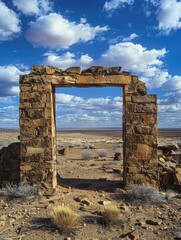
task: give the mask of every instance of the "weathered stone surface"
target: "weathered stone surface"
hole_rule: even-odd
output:
[[[13,143],[11,144],[7,147],[2,148],[0,151],[0,183],[4,182],[2,181],[18,182],[20,179],[20,144],[18,141],[17,143]]]
[[[144,104],[135,104],[134,111],[136,113],[157,113],[157,108],[156,104],[152,103],[144,103],[146,104],[142,103]]]
[[[151,103],[155,103],[156,101],[156,95],[147,95],[141,96],[137,95],[139,96],[132,96],[132,101],[135,103],[148,103],[146,102]]]
[[[67,148],[63,148],[58,150],[58,154],[62,155],[66,155],[67,153]]]
[[[136,133],[141,134],[151,134],[152,129],[151,126],[137,125],[135,129]]]
[[[162,151],[165,155],[169,155],[171,152],[172,151],[176,151],[178,149],[178,145],[174,143],[169,143],[171,144],[160,144],[158,147],[158,149]]]
[[[147,89],[144,83],[139,83],[136,87],[136,89],[139,95],[140,94],[142,96],[146,95],[147,93]]]
[[[145,144],[137,144],[137,148],[135,156],[138,158],[148,158],[152,157],[152,148],[149,146]]]
[[[123,137],[124,143],[123,158],[125,166],[123,174],[125,184],[150,184],[154,186],[158,186],[158,172],[157,170],[158,164],[156,160],[157,154],[157,104],[155,95],[147,95],[147,90],[145,84],[138,79],[138,77],[127,73],[120,72],[121,66],[112,67],[100,66],[93,66],[81,72],[80,67],[72,67],[64,71],[60,69],[49,66],[33,66],[30,73],[25,75],[20,76],[20,129],[21,151],[20,157],[21,159],[20,169],[21,173],[21,181],[38,182],[47,187],[56,187],[56,170],[55,166],[57,149],[56,151],[55,106],[55,87],[92,87],[115,86],[123,87]]]
[[[174,177],[176,184],[180,186],[181,188],[181,165],[177,165],[179,166],[176,166],[174,173]]]
[[[81,72],[81,71],[80,67],[71,67],[67,69],[66,69],[65,73],[66,72],[69,74],[80,74]]]

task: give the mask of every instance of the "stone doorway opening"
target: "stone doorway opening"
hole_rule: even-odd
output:
[[[57,183],[56,160],[56,132],[55,109],[55,88],[60,87],[98,87],[111,86],[123,88],[123,180],[125,185],[134,184],[149,184],[156,187],[159,185],[157,147],[157,102],[156,95],[151,95],[147,94],[147,89],[144,83],[136,76],[126,72],[120,72],[121,67],[112,67],[94,66],[82,71],[79,67],[72,67],[65,70],[60,69],[49,66],[33,66],[29,74],[20,76],[20,142],[20,181],[39,184],[48,189],[56,188]]]
[[[67,88],[56,88],[56,120],[57,158],[57,168],[58,184],[82,189],[105,190],[119,187],[123,185],[123,152],[122,129],[122,104],[123,100],[121,87],[103,87],[93,88]]]

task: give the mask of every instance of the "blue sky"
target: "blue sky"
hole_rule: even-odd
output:
[[[140,79],[146,83],[149,94],[158,94],[158,123],[160,128],[181,128],[181,9],[181,1],[175,0],[96,0],[89,1],[77,0],[33,0],[29,1],[21,0],[0,0],[0,120],[2,128],[18,128],[19,116],[19,75],[28,73],[32,65],[50,65],[64,69],[73,66],[79,66],[87,68],[93,65],[122,66],[122,70],[138,75]],[[63,128],[78,127],[121,127],[122,121],[122,88],[57,88],[56,93],[56,117],[57,127]]]

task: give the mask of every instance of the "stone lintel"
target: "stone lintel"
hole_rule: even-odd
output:
[[[41,86],[41,83],[44,84],[44,89],[40,89],[42,87],[38,87],[38,90],[49,90],[49,89],[48,85],[51,84],[55,86],[53,87],[62,87],[60,86],[67,87],[75,86],[82,87],[88,87],[101,86],[99,87],[108,86],[122,86],[130,84],[131,80],[131,75],[127,75],[123,74],[119,73],[121,74],[109,75],[98,74],[94,75],[82,75],[84,74],[76,75],[78,74],[72,75],[44,75],[46,74],[40,75],[36,75],[34,76],[30,74],[20,76],[20,83],[23,84],[27,84],[27,86],[23,87],[22,86],[22,90],[27,89],[31,87],[32,88],[29,84],[32,83],[37,84]]]

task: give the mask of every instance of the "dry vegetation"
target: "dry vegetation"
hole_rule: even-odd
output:
[[[151,240],[155,239],[160,240],[181,239],[181,234],[180,217],[181,195],[173,189],[161,193],[157,190],[148,186],[133,186],[129,189],[123,188],[122,181],[123,160],[115,161],[114,156],[115,152],[122,153],[122,147],[120,136],[95,134],[68,134],[58,135],[58,149],[65,147],[68,152],[64,155],[58,155],[57,164],[57,171],[59,175],[57,189],[54,196],[42,196],[36,186],[22,185],[8,185],[0,190],[0,239],[5,240],[5,239],[12,240],[16,239],[21,240],[40,240],[44,239],[49,240],[65,239],[74,240],[119,240],[142,239]]]
[[[75,213],[67,206],[61,205],[57,205],[59,206],[54,206],[51,210],[50,215],[53,223],[60,229],[62,233],[67,233],[67,231],[73,227],[76,224],[77,220],[78,217],[76,213]]]

